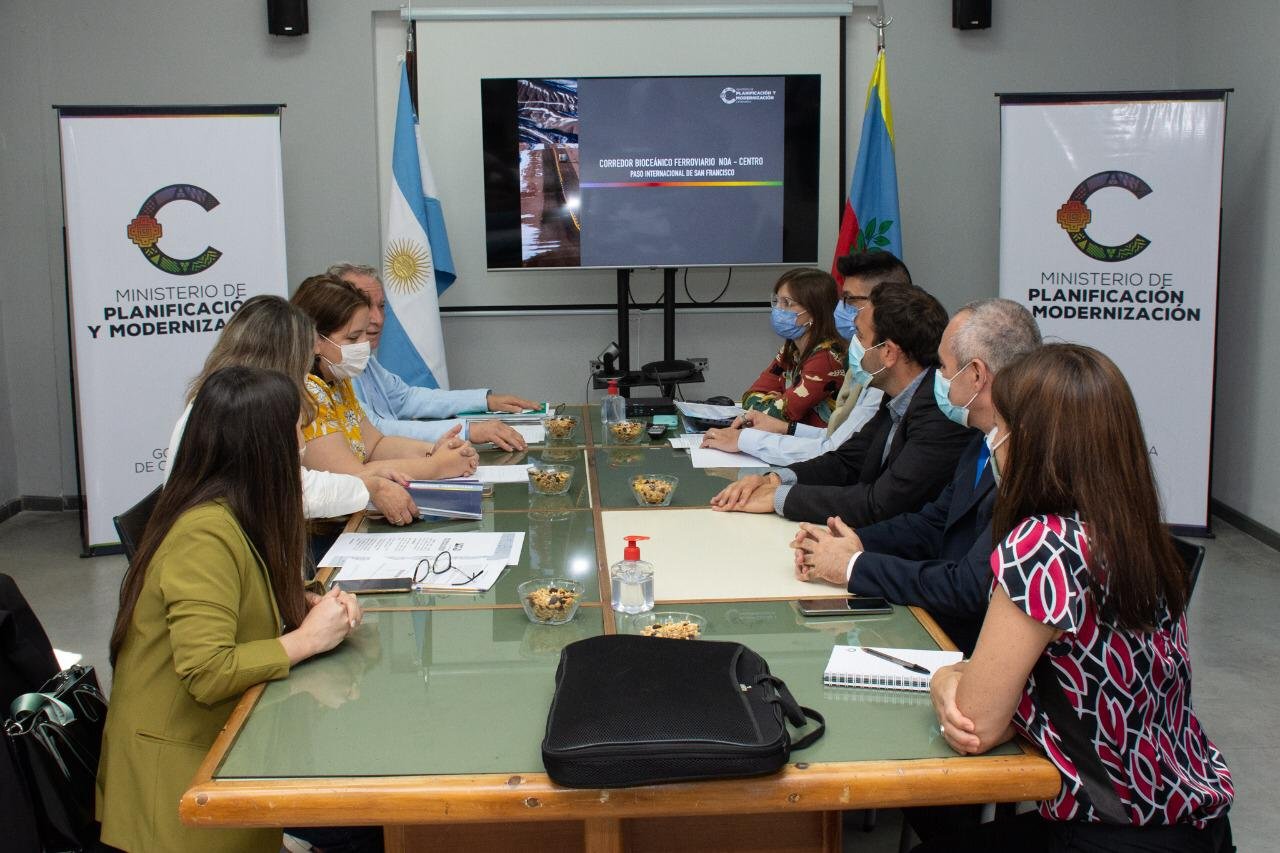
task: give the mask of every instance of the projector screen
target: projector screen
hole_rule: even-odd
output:
[[[820,76],[812,74],[631,77],[536,77],[481,80],[487,268],[491,269],[671,267],[816,263],[817,258]]]

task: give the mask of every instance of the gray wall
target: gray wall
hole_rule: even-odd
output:
[[[17,486],[17,464],[13,439],[12,408],[10,404],[11,396],[8,385],[7,372],[5,368],[6,355],[4,345],[3,324],[0,324],[0,507],[18,495]],[[2,314],[5,301],[4,295],[0,293],[0,314]]]
[[[126,0],[105,4],[12,0],[0,5],[0,116],[0,255],[9,274],[0,286],[0,331],[10,394],[5,409],[22,415],[15,429],[16,493],[75,493],[62,270],[60,180],[53,103],[156,103],[285,102],[284,145],[289,278],[295,282],[338,257],[376,257],[379,215],[374,117],[372,10],[397,7],[397,2],[312,2],[310,36],[289,41],[265,34],[265,3]],[[961,33],[950,29],[948,4],[899,1],[888,4],[895,21],[888,34],[907,258],[917,278],[951,308],[996,290],[998,198],[998,114],[993,92],[1236,85],[1230,120],[1220,363],[1232,379],[1219,386],[1215,491],[1225,502],[1273,527],[1280,527],[1280,461],[1268,458],[1260,437],[1279,405],[1263,374],[1264,365],[1276,364],[1276,295],[1262,284],[1276,274],[1280,250],[1266,237],[1277,195],[1273,127],[1277,69],[1267,45],[1277,34],[1274,0],[1212,6],[1164,0],[1084,0],[1070,4],[997,2],[992,31]],[[448,318],[444,327],[454,385],[486,384],[569,400],[581,399],[587,359],[614,335],[611,315]],[[678,320],[679,354],[712,358],[710,391],[739,392],[760,370],[774,347],[763,313],[685,314]],[[645,314],[632,319],[638,361],[661,353],[660,320]],[[0,501],[16,494],[5,453],[0,449]],[[651,300],[660,290],[657,274],[641,273],[635,288]],[[850,89],[856,116],[866,82],[860,70]],[[699,299],[716,291],[695,272]],[[859,8],[849,25],[865,29],[865,10]],[[670,67],[664,56],[654,55],[654,67]],[[23,391],[19,411],[11,392]]]
[[[1280,416],[1280,388],[1276,381],[1280,358],[1280,240],[1280,141],[1277,137],[1277,94],[1280,90],[1280,68],[1274,47],[1280,38],[1280,7],[1272,0],[1239,0],[1231,3],[1192,6],[1183,22],[1179,84],[1189,87],[1235,87],[1228,106],[1220,291],[1214,448],[1213,497],[1273,530],[1280,530],[1280,455],[1277,451],[1277,420]]]

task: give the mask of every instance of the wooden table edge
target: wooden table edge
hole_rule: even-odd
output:
[[[324,825],[341,813],[343,823],[368,825],[455,822],[529,821],[815,811],[901,807],[928,803],[937,805],[1046,799],[1058,793],[1061,782],[1057,769],[1043,758],[1027,755],[807,764],[799,761],[770,776],[612,789],[569,789],[555,785],[543,774],[360,777],[213,781],[200,775],[180,800],[181,821],[192,826],[241,826]]]

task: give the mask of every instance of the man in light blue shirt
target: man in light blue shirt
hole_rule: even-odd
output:
[[[371,304],[367,334],[373,353],[364,371],[353,380],[355,392],[370,421],[383,433],[434,442],[455,426],[462,424],[462,437],[474,443],[491,443],[503,450],[524,450],[527,446],[524,437],[509,425],[499,420],[457,420],[452,418],[462,412],[487,411],[517,412],[538,407],[535,402],[507,394],[496,394],[485,388],[448,391],[408,385],[398,376],[379,364],[376,355],[385,316],[385,294],[377,270],[370,266],[342,263],[329,268],[328,273],[353,285],[370,297]]]
[[[837,449],[873,417],[880,407],[884,394],[877,388],[862,388],[847,371],[845,381],[837,397],[836,405],[826,428],[788,422],[761,412],[748,411],[729,428],[708,430],[701,446],[733,452],[744,452],[772,465],[783,466],[808,460]],[[856,312],[868,303],[871,290],[883,280],[911,284],[911,276],[904,263],[890,252],[873,250],[842,257],[837,262],[837,270],[842,276],[840,299],[848,311]]]

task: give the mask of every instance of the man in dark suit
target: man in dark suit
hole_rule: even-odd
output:
[[[881,596],[895,603],[924,607],[967,655],[973,650],[990,594],[991,517],[996,491],[986,436],[995,427],[991,388],[996,374],[1022,355],[1041,344],[1037,323],[1023,306],[1009,300],[993,299],[969,304],[956,313],[948,325],[939,349],[942,365],[935,392],[938,406],[945,408],[953,420],[980,430],[961,456],[950,483],[935,500],[918,510],[854,530],[834,519],[828,526],[803,525],[795,541],[798,577],[840,585],[857,595]],[[1003,439],[992,435],[991,444]]]
[[[970,429],[946,419],[933,400],[933,381],[940,339],[947,324],[946,310],[920,287],[898,282],[882,282],[873,289],[867,306],[859,310],[855,322],[857,334],[850,344],[849,368],[864,385],[882,389],[885,400],[876,415],[833,452],[768,473],[743,477],[711,500],[713,508],[727,511],[774,512],[794,520],[825,521],[833,515],[856,527],[918,509],[943,489],[970,437]]]

